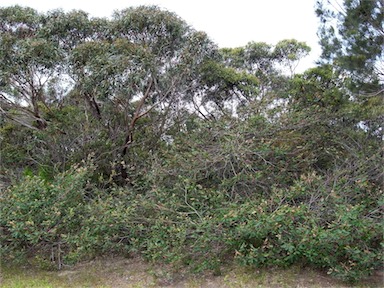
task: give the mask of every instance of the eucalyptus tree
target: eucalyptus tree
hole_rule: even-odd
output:
[[[111,19],[90,18],[87,13],[80,11],[64,12],[58,9],[42,15],[33,9],[17,7],[0,8],[2,20],[0,57],[1,63],[1,113],[14,122],[18,122],[29,129],[46,130],[45,137],[59,137],[52,130],[58,128],[60,132],[60,138],[50,142],[60,143],[61,149],[53,148],[69,158],[75,154],[84,155],[93,152],[102,158],[119,162],[125,158],[134,141],[134,136],[139,122],[141,131],[137,135],[145,142],[140,149],[144,151],[152,151],[169,129],[182,129],[185,118],[193,112],[193,99],[198,91],[202,91],[201,66],[206,61],[213,58],[217,51],[216,45],[210,41],[205,33],[194,30],[175,14],[155,7],[137,7],[115,12]],[[65,117],[72,117],[72,123]],[[94,145],[103,142],[107,145]]]
[[[308,54],[311,48],[304,43],[293,39],[279,41],[275,46],[262,42],[249,42],[245,47],[229,48],[220,49],[221,56],[226,66],[233,68],[257,79],[258,83],[258,90],[253,92],[252,97],[247,97],[247,104],[252,106],[252,110],[261,113],[265,113],[272,107],[277,107],[282,103],[281,99],[285,97],[285,91],[289,80],[294,74],[295,68],[300,60]]]
[[[231,48],[226,48],[221,50],[224,61],[230,66],[245,70],[257,76],[272,74],[278,72],[285,72],[277,69],[286,68],[291,75],[294,74],[295,67],[302,58],[308,55],[310,51],[310,47],[306,45],[306,43],[292,39],[280,40],[276,45],[272,45],[262,42],[249,42],[245,47]]]
[[[2,44],[0,50],[1,64],[1,98],[3,106],[2,112],[8,117],[12,117],[11,113],[4,108],[13,108],[22,112],[24,116],[28,115],[30,120],[34,120],[37,128],[42,129],[46,127],[47,123],[43,118],[42,107],[49,110],[51,105],[58,102],[68,95],[76,80],[70,78],[68,62],[72,50],[81,43],[97,38],[101,39],[100,28],[106,22],[101,19],[89,19],[87,13],[80,11],[73,11],[66,13],[60,10],[51,11],[46,14],[42,14],[33,9],[14,6],[0,9],[2,20],[0,26],[1,32],[0,40]],[[25,126],[32,127],[27,121],[19,122]],[[17,117],[11,119],[18,121]]]
[[[111,158],[118,163],[118,170],[123,178],[128,178],[127,171],[136,172],[138,166],[143,166],[162,139],[166,138],[171,130],[177,131],[182,128],[186,118],[192,113],[193,106],[191,102],[200,85],[199,68],[206,60],[212,58],[217,48],[203,32],[195,31],[176,15],[158,8],[142,6],[115,12],[102,37],[85,41],[72,49],[69,59],[69,72],[75,83],[73,93],[85,101],[91,113],[108,136],[108,141],[112,143]]]
[[[0,9],[1,19],[0,30],[0,69],[1,85],[0,89],[1,113],[4,120],[1,131],[4,142],[2,146],[3,164],[8,163],[12,166],[19,164],[19,168],[36,167],[40,170],[51,170],[65,168],[73,153],[77,154],[85,145],[85,141],[78,141],[79,138],[87,139],[81,125],[84,120],[80,107],[74,107],[71,102],[75,81],[70,77],[68,61],[73,48],[94,35],[92,26],[97,26],[88,19],[86,12],[74,11],[67,13],[57,10],[42,14],[33,9],[14,6]]]
[[[128,65],[124,65],[120,86],[113,97],[130,116],[123,154],[125,154],[127,146],[132,142],[133,132],[137,120],[145,116],[154,109],[160,117],[157,121],[156,134],[162,135],[167,126],[176,121],[180,116],[179,111],[185,112],[184,106],[189,104],[199,84],[197,73],[200,66],[205,60],[211,58],[217,48],[208,38],[205,33],[199,32],[192,29],[175,14],[161,10],[156,7],[143,7],[131,8],[115,13],[111,25],[111,38],[113,42],[126,41],[128,50],[122,50],[121,56]],[[133,112],[129,113],[134,99],[137,104]],[[136,53],[131,53],[133,48]]]
[[[12,119],[25,126],[34,129],[44,129],[47,124],[42,115],[41,111],[42,107],[48,108],[49,104],[49,100],[46,94],[46,88],[49,82],[59,74],[62,67],[62,60],[63,56],[59,46],[48,38],[40,36],[40,31],[43,24],[43,16],[33,9],[16,6],[0,9],[0,16],[2,20],[0,26],[0,69],[0,92],[2,108],[1,113],[7,117]]]

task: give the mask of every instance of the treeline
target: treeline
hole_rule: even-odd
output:
[[[319,29],[323,53],[318,65],[300,74],[294,74],[295,65],[311,51],[307,44],[293,40],[284,40],[274,45],[251,42],[244,47],[219,49],[205,33],[193,29],[175,14],[153,7],[144,6],[117,11],[110,19],[90,17],[82,11],[65,12],[58,10],[42,14],[32,9],[16,6],[0,8],[0,44],[1,182],[6,188],[1,191],[1,259],[16,261],[26,260],[45,266],[55,265],[60,268],[80,260],[111,253],[138,254],[152,261],[166,261],[196,270],[211,269],[218,273],[223,262],[236,261],[244,265],[267,266],[311,265],[346,280],[359,280],[382,266],[382,190],[383,178],[382,161],[383,81],[380,20],[384,19],[380,1],[345,1],[345,11],[331,11],[329,6],[318,3],[317,12],[323,24]],[[338,22],[337,30],[329,25],[329,18]]]

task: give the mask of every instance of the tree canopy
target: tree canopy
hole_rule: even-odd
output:
[[[346,0],[341,3],[337,1],[321,1],[317,2],[316,12],[321,22],[319,30],[320,42],[322,50],[321,62],[330,63],[342,70],[352,80],[350,86],[356,93],[371,94],[383,94],[384,70],[384,56],[382,46],[384,42],[384,30],[383,26],[384,16],[383,2],[379,0]]]

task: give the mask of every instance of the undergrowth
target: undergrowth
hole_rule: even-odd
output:
[[[259,267],[287,267],[299,263],[327,270],[329,274],[350,281],[356,281],[369,275],[382,264],[382,222],[378,216],[380,203],[365,203],[348,204],[342,197],[347,191],[338,191],[336,185],[330,190],[324,178],[314,174],[302,176],[289,189],[273,188],[271,194],[234,201],[222,191],[206,189],[188,180],[170,190],[156,186],[146,193],[135,193],[134,189],[118,188],[101,190],[90,184],[89,179],[92,165],[75,166],[49,181],[37,176],[26,176],[23,181],[3,192],[1,200],[1,251],[3,261],[29,261],[43,268],[58,268],[100,255],[113,253],[126,254],[140,254],[150,261],[159,261],[181,267],[189,266],[193,271],[211,270],[220,275],[220,267],[224,262],[235,261],[243,265]]]

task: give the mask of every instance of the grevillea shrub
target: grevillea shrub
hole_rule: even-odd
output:
[[[265,266],[287,266],[297,263],[305,264],[326,270],[329,274],[347,281],[355,281],[365,277],[382,265],[383,224],[381,218],[381,212],[382,198],[377,190],[375,205],[371,198],[368,204],[363,202],[351,204],[355,200],[344,196],[356,191],[356,186],[353,191],[345,191],[346,186],[339,183],[332,182],[333,186],[329,188],[329,179],[312,174],[304,176],[289,189],[275,189],[269,199],[262,199],[248,202],[228,211],[223,217],[223,223],[233,228],[231,244],[236,251],[236,257],[239,262],[246,265]]]
[[[26,257],[36,257],[52,262],[60,267],[64,264],[69,264],[82,258],[89,257],[108,251],[112,252],[120,249],[122,241],[116,237],[121,219],[129,213],[129,209],[124,210],[125,215],[120,213],[118,197],[114,202],[112,194],[102,193],[89,183],[94,168],[92,164],[74,165],[68,171],[56,175],[52,181],[45,180],[40,176],[27,176],[21,181],[2,192],[1,203],[1,232],[0,236],[1,242],[1,252],[4,260],[19,260]]]
[[[49,182],[38,176],[27,176],[19,183],[11,187],[3,192],[1,203],[2,209],[1,226],[3,230],[1,236],[4,249],[18,249],[26,252],[49,246],[53,247],[63,242],[62,236],[67,231],[79,229],[81,222],[83,208],[86,203],[86,192],[87,176],[89,169],[84,167],[75,166],[66,172],[56,176],[53,181]]]

